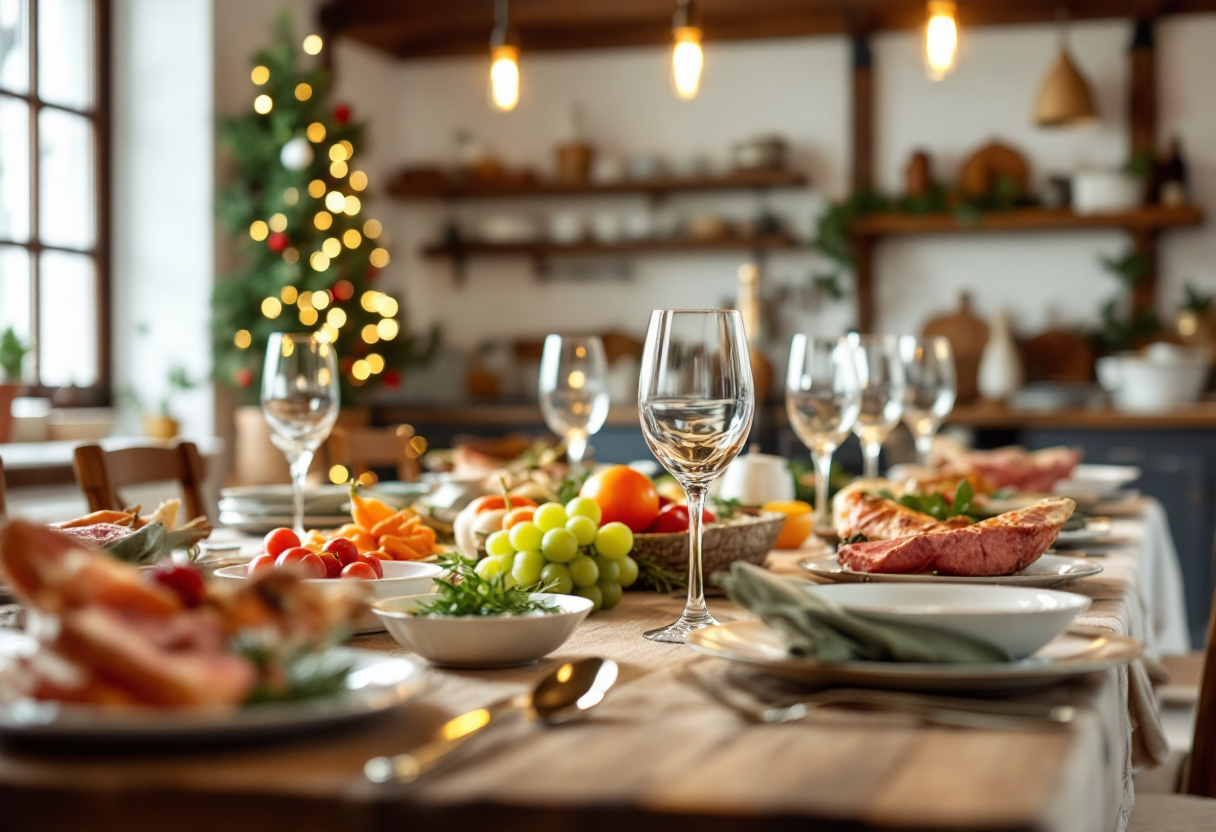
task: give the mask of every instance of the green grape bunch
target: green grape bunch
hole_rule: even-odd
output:
[[[248,111],[219,123],[219,136],[231,159],[232,177],[217,196],[220,223],[240,242],[245,267],[217,284],[213,297],[212,335],[215,378],[256,399],[267,339],[273,332],[311,332],[334,347],[338,357],[344,396],[348,399],[358,388],[379,385],[398,387],[407,368],[427,361],[438,341],[437,329],[420,338],[405,332],[403,301],[377,286],[379,273],[390,262],[389,235],[378,220],[368,214],[369,178],[359,165],[364,146],[364,124],[353,119],[349,105],[329,103],[332,76],[316,57],[325,46],[318,35],[309,35],[298,48],[291,32],[290,19],[283,15],[277,22],[271,44],[253,56]]]

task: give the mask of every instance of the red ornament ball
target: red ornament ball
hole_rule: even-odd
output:
[[[339,363],[341,371],[346,375],[350,375],[352,371],[355,360],[354,358],[349,356],[341,359]]]
[[[247,368],[239,368],[234,375],[234,381],[239,387],[246,388],[250,386],[253,382],[254,378],[253,372]]]
[[[269,249],[277,253],[283,252],[288,246],[290,241],[286,233],[282,232],[274,232],[269,235],[267,242]]]
[[[346,124],[349,120],[351,116],[351,110],[349,106],[345,104],[339,104],[334,107],[333,114],[336,121],[340,124]]]
[[[399,371],[390,369],[383,372],[381,377],[384,385],[390,389],[398,389],[401,383],[401,377]]]
[[[352,284],[349,280],[342,279],[336,282],[331,289],[332,293],[337,300],[342,301],[350,300],[354,293],[354,288]]]

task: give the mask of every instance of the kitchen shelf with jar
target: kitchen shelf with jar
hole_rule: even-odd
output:
[[[982,213],[971,222],[949,213],[872,213],[859,218],[852,230],[856,236],[870,238],[896,235],[974,233],[1006,231],[1042,231],[1098,229],[1116,229],[1134,232],[1152,232],[1170,228],[1196,226],[1204,221],[1202,208],[1193,205],[1171,206],[1152,205],[1115,213],[1078,213],[1068,209],[1024,208]]]
[[[399,176],[388,188],[389,195],[404,199],[480,199],[484,198],[640,195],[657,198],[677,193],[754,190],[806,187],[809,183],[805,174],[785,169],[771,170],[742,170],[722,176],[659,176],[647,178],[624,178],[608,182],[576,181],[530,177],[470,178],[461,179],[444,176],[411,178],[407,175]]]

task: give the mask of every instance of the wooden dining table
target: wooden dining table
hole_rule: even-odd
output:
[[[482,671],[429,668],[426,691],[405,706],[360,723],[272,742],[149,750],[121,746],[89,749],[0,743],[0,830],[149,830],[292,830],[588,830],[921,830],[1121,832],[1133,802],[1131,770],[1164,754],[1164,743],[1145,669],[1138,664],[1069,681],[1049,690],[1014,698],[1071,705],[1078,715],[1068,725],[1019,729],[961,728],[927,724],[897,713],[823,709],[791,724],[755,724],[717,703],[681,676],[688,667],[717,684],[763,690],[769,679],[681,646],[645,641],[640,632],[678,616],[682,598],[628,591],[619,607],[591,616],[561,649],[534,666]],[[584,721],[556,727],[520,720],[479,739],[448,767],[409,785],[373,785],[361,773],[368,758],[410,750],[451,716],[523,692],[562,661],[589,656],[607,656],[620,663],[620,681]],[[1123,525],[1123,540],[1105,551],[1102,574],[1070,586],[1095,600],[1079,623],[1151,640],[1139,585],[1135,521]],[[353,646],[407,656],[385,633],[354,638]],[[741,619],[748,614],[719,597],[709,605],[721,622]],[[796,571],[795,557],[777,555],[771,564],[779,571]]]

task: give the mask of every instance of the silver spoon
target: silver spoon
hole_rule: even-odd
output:
[[[618,665],[610,659],[589,658],[563,664],[545,676],[531,692],[507,698],[456,717],[443,724],[427,742],[410,752],[387,757],[372,758],[365,764],[364,773],[369,780],[376,783],[396,782],[407,783],[414,781],[447,760],[470,739],[509,716],[523,714],[550,724],[560,724],[580,719],[604,698],[604,693],[617,681]]]

